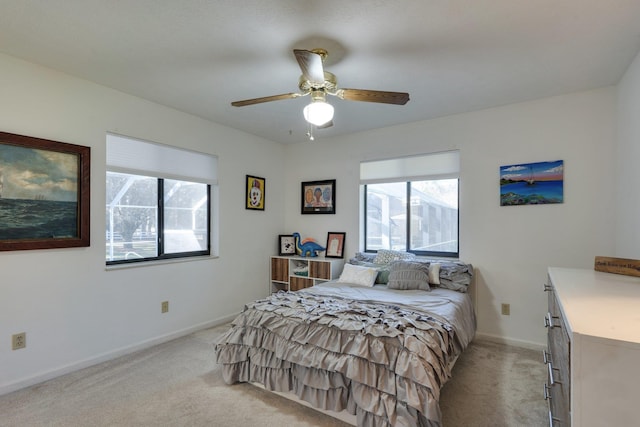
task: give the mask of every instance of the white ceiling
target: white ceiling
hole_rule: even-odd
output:
[[[333,136],[616,84],[640,48],[640,0],[178,0],[0,0],[0,51],[281,143],[307,141],[302,109],[310,98],[300,98],[234,108],[229,102],[296,91],[300,71],[291,49],[321,47],[330,51],[324,68],[337,75],[339,87],[409,92],[412,100],[402,106],[328,99],[336,108],[335,126],[316,132],[316,140]]]

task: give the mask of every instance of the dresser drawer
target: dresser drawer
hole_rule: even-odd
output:
[[[549,294],[548,302],[549,308],[544,320],[547,331],[548,348],[543,355],[544,362],[547,366],[547,381],[544,386],[545,396],[549,404],[549,421],[551,426],[570,426],[571,379],[570,352],[571,344],[565,321],[562,315],[553,287],[545,284],[545,291]]]

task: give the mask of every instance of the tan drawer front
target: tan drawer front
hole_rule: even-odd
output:
[[[291,276],[290,279],[290,290],[292,291],[296,291],[305,288],[313,286],[313,280],[311,279]]]

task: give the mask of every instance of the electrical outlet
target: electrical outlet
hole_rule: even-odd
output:
[[[161,313],[167,313],[169,310],[169,302],[167,301],[163,301],[161,304]]]
[[[504,315],[510,315],[510,304],[502,303],[501,306],[501,314]]]
[[[12,350],[16,350],[21,349],[26,347],[26,332],[16,334],[12,335]]]

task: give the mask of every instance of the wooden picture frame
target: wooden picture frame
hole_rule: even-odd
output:
[[[335,204],[336,188],[336,179],[332,180],[301,182],[301,214],[335,214],[336,202]]]
[[[247,175],[245,187],[246,189],[245,208],[251,210],[260,210],[264,211],[265,207],[266,187],[266,179],[261,177]]]
[[[0,132],[0,251],[44,249],[78,247],[90,247],[90,147],[83,146],[15,134]]]
[[[295,237],[292,235],[279,235],[278,245],[279,251],[279,255],[286,256],[295,255],[296,253]]]
[[[344,246],[345,242],[346,234],[345,232],[328,232],[327,237],[326,249],[325,256],[327,258],[344,258]]]

